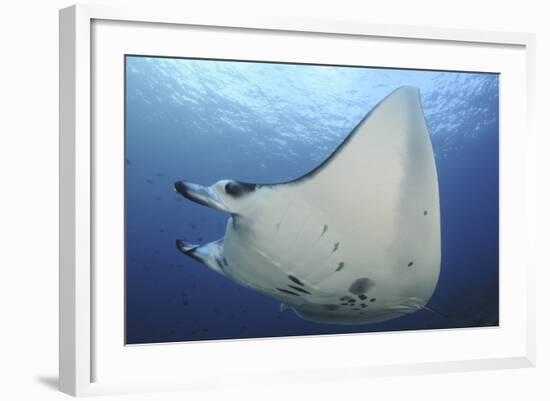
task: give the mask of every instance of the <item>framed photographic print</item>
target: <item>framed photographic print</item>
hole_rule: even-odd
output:
[[[527,256],[533,234],[532,134],[529,127],[534,78],[532,63],[534,38],[530,35],[314,21],[259,19],[248,21],[80,5],[60,11],[61,251],[60,274],[60,390],[76,395],[167,389],[191,389],[247,382],[272,382],[426,372],[530,366],[534,363],[531,260]]]
[[[127,55],[125,59],[125,160],[126,344],[387,331],[498,326],[498,124],[499,76],[495,73],[455,72],[306,64],[171,58]]]

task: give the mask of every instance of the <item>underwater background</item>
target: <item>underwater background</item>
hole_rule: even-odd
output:
[[[126,344],[134,344],[204,340],[489,326],[498,325],[499,208],[499,80],[498,74],[387,69],[126,56],[125,142],[126,306]],[[393,90],[403,85],[418,86],[436,160],[440,195],[442,258],[439,282],[426,309],[389,321],[363,325],[337,325],[308,322],[291,311],[280,312],[279,302],[237,284],[178,252],[175,239],[201,244],[222,238],[229,215],[186,200],[173,191],[174,182],[180,180],[209,185],[223,178],[254,183],[274,183],[302,176],[328,157],[367,112]]]

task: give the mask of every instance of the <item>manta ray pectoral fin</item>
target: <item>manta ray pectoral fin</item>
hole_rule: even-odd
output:
[[[184,254],[206,265],[218,273],[224,275],[223,266],[224,266],[222,252],[223,254],[223,239],[206,244],[201,246],[201,245],[186,243],[178,239],[176,242],[177,249]]]

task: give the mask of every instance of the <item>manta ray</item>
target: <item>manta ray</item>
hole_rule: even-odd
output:
[[[255,184],[223,179],[208,187],[183,181],[175,182],[174,190],[188,200],[229,213],[225,236],[217,241],[199,245],[177,240],[175,245],[184,254],[201,262],[214,271],[237,283],[281,302],[283,309],[291,308],[298,316],[310,321],[334,324],[365,324],[393,319],[425,308],[437,284],[441,259],[439,193],[435,159],[417,87],[400,87],[391,93],[367,113],[330,156],[308,173],[291,181],[268,184]]]

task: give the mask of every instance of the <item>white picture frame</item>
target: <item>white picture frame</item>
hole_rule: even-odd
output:
[[[106,6],[79,5],[60,10],[60,373],[60,390],[74,396],[125,392],[207,388],[234,385],[246,385],[247,381],[261,383],[282,383],[297,380],[325,380],[332,378],[428,373],[535,366],[534,313],[534,260],[528,257],[535,241],[534,174],[535,137],[532,126],[534,105],[534,36],[529,34],[370,24],[357,22],[221,17],[188,14],[184,9],[167,11],[153,8],[113,8]],[[187,27],[216,39],[223,35],[262,35],[263,40],[277,42],[294,36],[305,39],[338,37],[354,46],[364,40],[384,41],[384,46],[398,45],[402,40],[411,46],[424,46],[427,56],[437,48],[440,54],[450,54],[439,61],[434,57],[414,62],[422,68],[447,69],[453,63],[451,53],[464,52],[466,60],[454,67],[504,73],[506,83],[501,93],[501,122],[504,132],[501,143],[501,221],[505,221],[501,235],[502,284],[501,307],[503,316],[501,328],[491,329],[372,334],[368,336],[337,336],[321,340],[317,338],[210,342],[188,346],[175,344],[125,348],[119,331],[123,321],[119,308],[123,292],[119,275],[113,278],[97,270],[111,257],[107,251],[98,253],[94,243],[104,226],[103,220],[121,221],[118,215],[105,210],[95,192],[104,181],[95,179],[104,170],[114,171],[112,185],[116,185],[117,169],[122,168],[116,161],[119,143],[97,142],[93,134],[100,126],[123,136],[115,117],[107,117],[96,97],[103,95],[92,84],[92,78],[129,49],[141,48],[148,53],[174,55],[169,45],[159,39],[184,32]],[[396,335],[400,335],[399,342],[416,345],[455,342],[454,354],[429,355],[423,358],[403,350],[399,358],[372,354],[372,360],[357,362],[338,357],[343,347],[362,347],[365,342],[375,342],[379,348],[386,344],[397,344]],[[233,361],[233,367],[196,367],[175,375],[162,371],[132,369],[136,364],[172,366],[182,354],[189,358],[209,357],[213,352]],[[288,369],[277,356],[284,349],[310,356],[322,348],[328,357]],[[513,277],[517,307],[506,304],[512,272],[505,267],[512,264],[521,267],[521,277]],[[114,86],[123,85],[120,70],[111,76],[101,75],[98,81],[105,79]],[[402,66],[408,52],[386,59],[386,65]],[[299,59],[304,42],[297,41],[286,58]],[[237,40],[234,48],[219,49],[227,58],[240,49]],[[492,61],[480,61],[488,50],[494,52]],[[111,294],[97,301],[98,285],[100,291]],[[104,305],[114,303],[109,316]],[[495,345],[481,351],[482,342]],[[506,134],[512,125],[516,136]],[[262,352],[265,356],[260,360],[253,358]],[[230,368],[239,372],[231,377]],[[110,100],[117,102],[119,92]],[[210,43],[205,36],[205,48]],[[467,347],[472,351],[461,354]]]

